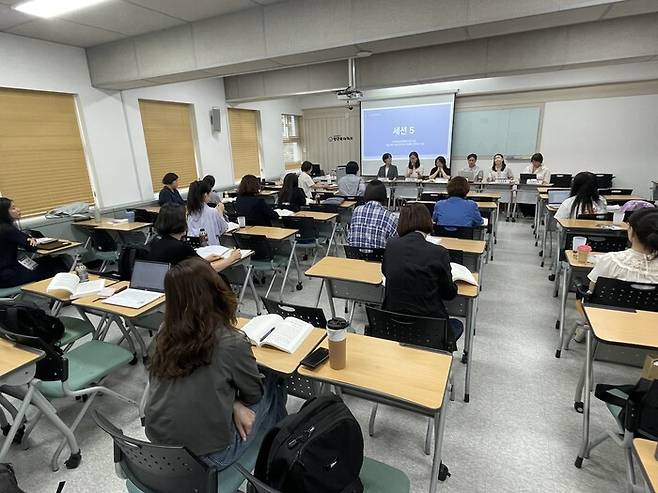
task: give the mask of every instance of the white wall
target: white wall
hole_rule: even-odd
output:
[[[277,178],[284,174],[285,166],[283,155],[283,146],[281,116],[283,114],[290,114],[301,115],[300,98],[295,97],[293,98],[284,98],[265,101],[245,103],[233,106],[237,108],[256,110],[260,112],[261,136],[261,150],[263,175],[267,178]]]

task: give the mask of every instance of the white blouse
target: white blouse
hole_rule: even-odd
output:
[[[507,167],[503,170],[499,171],[490,170],[488,177],[488,181],[493,182],[497,180],[513,180],[514,176],[509,166],[505,166]]]
[[[418,168],[410,169],[407,166],[406,171],[405,175],[409,178],[420,179],[424,176],[424,174],[423,167],[419,166]]]
[[[598,258],[594,267],[588,276],[590,281],[595,282],[600,277],[615,278],[623,281],[658,284],[658,257],[649,256],[632,249],[628,249],[623,251],[606,253]]]
[[[582,204],[572,216],[571,209],[576,197],[574,196],[566,199],[559,207],[555,215],[555,219],[576,219],[579,214],[599,214],[607,212],[607,204],[605,199],[601,195],[598,202],[593,203],[593,211],[587,211],[582,209]]]
[[[525,169],[524,173],[529,174],[535,174],[537,179],[541,181],[542,183],[547,184],[550,182],[550,177],[551,173],[549,169],[542,165],[534,171],[532,164],[531,164]]]

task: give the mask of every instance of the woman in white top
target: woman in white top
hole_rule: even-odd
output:
[[[629,282],[658,284],[658,208],[647,208],[635,211],[631,214],[629,219],[628,238],[631,244],[630,248],[623,251],[606,253],[599,258],[588,277],[591,282],[589,290],[593,290],[594,285],[599,277],[613,278]]]
[[[301,171],[298,178],[298,186],[303,190],[307,198],[312,198],[311,190],[315,187],[315,183],[310,175],[312,168],[312,163],[309,161],[304,161],[301,166]]]
[[[202,180],[192,182],[189,187],[187,201],[187,230],[189,236],[199,236],[202,229],[207,233],[209,245],[219,245],[221,235],[227,230],[228,226],[226,219],[224,217],[224,207],[221,202],[217,204],[216,208],[212,208],[207,205],[210,199],[210,188],[207,182]]]
[[[409,155],[409,160],[405,175],[407,178],[418,179],[422,179],[424,174],[423,166],[422,168],[419,157],[416,151],[412,151]]]
[[[587,172],[580,172],[574,178],[571,189],[570,196],[560,206],[555,215],[555,219],[575,219],[582,214],[597,214],[607,212],[607,204],[604,198],[598,195],[598,187],[596,177],[593,173]]]
[[[504,158],[502,154],[495,154],[493,160],[491,171],[487,177],[487,181],[494,182],[500,180],[513,180],[514,176],[510,168],[506,164]]]
[[[531,158],[531,163],[524,171],[524,173],[529,174],[536,174],[536,179],[541,181],[542,183],[546,184],[550,183],[550,170],[543,165],[543,155],[540,153],[535,153]]]

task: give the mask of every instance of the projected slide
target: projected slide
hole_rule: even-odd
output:
[[[392,154],[394,159],[406,159],[410,151],[416,151],[421,157],[434,159],[438,155],[449,155],[450,129],[452,122],[452,104],[448,103],[366,109],[362,111],[362,160],[380,160],[383,153],[388,152]]]

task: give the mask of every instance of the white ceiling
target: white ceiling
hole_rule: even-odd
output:
[[[282,0],[109,0],[98,5],[64,15],[55,19],[42,19],[13,10],[11,7],[25,0],[0,0],[0,31],[80,47],[89,47],[137,35],[160,30],[190,22],[269,4],[277,3]]]

